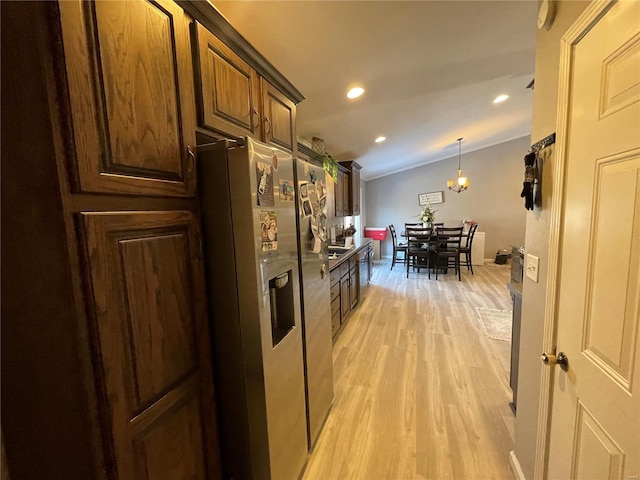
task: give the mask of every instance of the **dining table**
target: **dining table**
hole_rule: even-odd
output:
[[[431,229],[429,235],[420,235],[418,239],[423,241],[429,248],[434,244],[434,237],[442,238],[443,236],[441,233],[438,237],[436,229]],[[463,232],[460,236],[462,243],[464,239],[469,237],[469,232]],[[401,233],[401,237],[406,238],[410,238],[405,229]],[[442,265],[443,270],[446,275],[448,269],[448,265]],[[423,228],[419,227],[414,227],[417,229],[424,230]]]

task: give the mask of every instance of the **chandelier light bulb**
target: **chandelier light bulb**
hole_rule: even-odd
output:
[[[465,186],[465,185],[467,182],[467,178],[465,177],[459,177],[458,180],[458,184],[461,186]]]

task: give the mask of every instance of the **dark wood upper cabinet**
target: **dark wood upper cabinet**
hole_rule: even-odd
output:
[[[100,375],[97,381],[105,393],[103,406],[113,448],[117,478],[131,479],[190,478],[204,479],[217,478],[220,465],[208,465],[217,458],[217,444],[210,344],[206,312],[200,233],[196,216],[189,211],[158,211],[152,212],[84,213],[80,215],[85,248],[98,350],[96,362]]]
[[[344,179],[342,187],[338,186],[336,190],[336,216],[353,216],[360,215],[361,210],[360,191],[360,174],[361,166],[354,161],[340,162],[340,165],[344,170]],[[342,202],[343,204],[342,215],[338,215],[338,196],[340,192],[343,198]],[[337,182],[340,183],[340,176]]]
[[[352,164],[352,167],[350,178],[350,196],[352,207],[352,215],[356,216],[360,214],[361,210],[360,205],[361,201],[360,196],[360,167]]]
[[[344,172],[343,190],[342,188],[343,196],[343,215],[346,216],[352,215],[352,203],[350,195],[351,187],[350,188],[351,180],[351,176],[350,172]]]
[[[247,135],[290,151],[295,152],[297,146],[296,127],[296,104],[264,78],[260,76],[254,68],[201,24],[195,23],[193,29],[197,51],[195,66],[196,91],[198,98],[198,117],[200,127],[222,135],[239,136]]]
[[[337,179],[334,185],[335,211],[335,217],[341,217],[345,215],[344,191],[345,189],[345,173],[339,170],[337,174]]]
[[[260,87],[259,78],[255,70],[251,67],[228,47],[200,24],[195,23],[193,29],[197,38],[199,73],[195,75],[200,100],[199,105],[199,119],[201,126],[222,133],[226,133],[236,136],[248,135],[260,138]]]
[[[262,77],[261,82],[262,89],[263,111],[264,141],[278,146],[294,152],[297,147],[296,124],[296,105]]]
[[[189,35],[189,21],[182,9],[170,0],[138,0],[123,2],[60,2],[60,13],[76,163],[76,188],[84,192],[171,196],[193,196],[195,192],[195,109]]]

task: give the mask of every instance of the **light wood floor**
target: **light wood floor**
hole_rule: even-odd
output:
[[[487,479],[512,479],[508,456],[513,447],[515,419],[508,405],[511,400],[509,381],[510,343],[485,337],[475,307],[511,310],[511,301],[506,285],[509,280],[509,266],[492,264],[474,268],[475,276],[463,271],[462,283],[452,274],[428,280],[426,273],[411,273],[406,280],[403,264],[390,271],[390,260],[377,260],[367,299],[354,312],[334,346],[335,397],[332,409],[303,475],[304,480]]]

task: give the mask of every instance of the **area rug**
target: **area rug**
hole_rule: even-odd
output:
[[[511,341],[512,331],[512,310],[500,310],[477,307],[477,311],[486,335],[490,338],[503,341]]]

